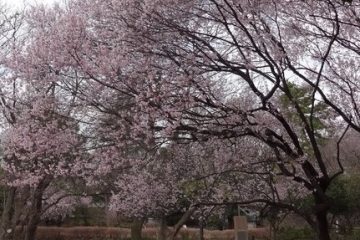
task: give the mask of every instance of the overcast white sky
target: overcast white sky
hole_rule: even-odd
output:
[[[25,5],[30,5],[38,3],[43,3],[50,4],[56,1],[57,0],[0,0],[0,2],[4,3],[8,6],[12,8],[20,8],[24,6]]]

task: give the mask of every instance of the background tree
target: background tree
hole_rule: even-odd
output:
[[[305,1],[296,0],[280,2],[270,0],[237,2],[225,0],[200,1],[196,0],[182,1],[169,0],[118,2],[106,1],[72,1],[64,8],[56,6],[52,9],[38,8],[30,13],[28,24],[31,31],[31,40],[25,53],[31,60],[24,65],[14,62],[14,69],[29,69],[27,73],[46,73],[60,82],[60,89],[70,95],[76,95],[77,105],[81,111],[84,129],[91,129],[92,121],[100,116],[109,115],[119,125],[115,129],[110,126],[101,130],[113,137],[115,146],[101,149],[110,155],[99,156],[95,161],[95,166],[106,166],[107,162],[124,164],[127,154],[119,150],[134,139],[141,139],[147,143],[154,143],[158,146],[175,143],[190,144],[210,143],[220,145],[219,152],[209,152],[216,158],[225,165],[223,154],[227,148],[226,144],[248,144],[248,149],[264,155],[262,168],[252,168],[247,174],[253,181],[247,181],[248,186],[253,186],[264,180],[259,170],[265,171],[271,196],[260,195],[261,198],[233,199],[236,203],[261,203],[286,209],[300,214],[317,230],[319,240],[330,240],[328,216],[332,203],[327,191],[332,182],[343,173],[341,143],[350,128],[357,134],[360,130],[359,121],[358,47],[356,42],[359,37],[358,5],[336,0],[322,1],[309,0]],[[336,131],[326,130],[327,137],[333,139],[336,166],[329,164],[335,160],[327,157],[321,150],[323,139],[319,124],[319,111],[326,109],[327,118],[337,121]],[[302,186],[304,193],[312,196],[315,205],[306,214],[293,206],[290,198],[286,199],[278,191],[285,193],[290,186]],[[214,199],[210,202],[198,201],[199,205],[226,205],[225,199]],[[119,108],[119,99],[127,99],[126,111],[131,113],[131,118]],[[38,75],[26,79],[37,79],[42,83],[49,81]],[[310,95],[298,97],[303,88]],[[229,147],[229,151],[240,156],[241,152]],[[253,160],[252,156],[241,160],[250,164]],[[226,174],[221,181],[229,182],[227,178],[232,175]],[[285,101],[289,110],[282,109]],[[126,140],[129,133],[131,141]]]

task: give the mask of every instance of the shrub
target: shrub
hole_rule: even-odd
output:
[[[298,229],[294,228],[281,228],[279,232],[277,232],[276,237],[277,240],[311,240],[315,239],[315,235],[314,231],[309,228]]]

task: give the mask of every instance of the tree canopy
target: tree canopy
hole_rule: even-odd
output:
[[[109,205],[114,209],[129,210],[128,214],[136,216],[164,214],[173,209],[184,207],[182,200],[186,199],[185,209],[192,213],[194,209],[231,204],[251,204],[259,206],[273,206],[299,214],[317,231],[319,240],[330,240],[328,216],[333,207],[329,188],[338,177],[344,173],[346,162],[343,141],[360,132],[360,93],[359,70],[360,38],[359,3],[355,1],[333,0],[261,0],[241,1],[219,0],[139,0],[127,1],[97,0],[72,0],[63,5],[34,7],[23,15],[22,30],[18,30],[15,20],[6,19],[1,32],[9,35],[2,51],[3,79],[0,90],[3,130],[2,136],[4,183],[9,190],[8,211],[4,210],[0,239],[12,238],[6,233],[12,220],[15,199],[26,193],[31,197],[31,208],[42,210],[44,196],[56,182],[68,180],[82,183],[90,189],[101,189],[111,196]],[[27,227],[24,239],[32,239],[40,216],[32,211],[18,216]],[[310,212],[294,205],[294,197],[311,195],[314,203]],[[86,198],[87,190],[72,195]],[[326,147],[331,150],[329,154],[324,151]]]

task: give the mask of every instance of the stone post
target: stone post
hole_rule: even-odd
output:
[[[234,216],[234,226],[235,240],[248,240],[248,229],[247,220],[246,216]]]

